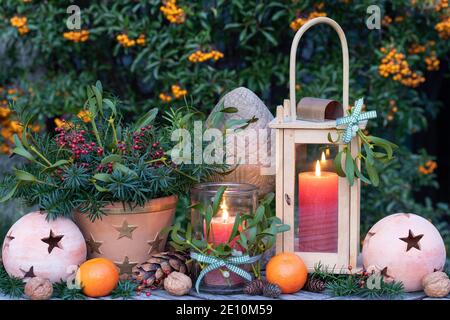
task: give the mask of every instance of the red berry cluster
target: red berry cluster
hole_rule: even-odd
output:
[[[110,174],[113,172],[113,164],[114,163],[110,162],[105,165],[101,164],[98,165],[96,169],[98,171],[104,171],[102,170],[106,169],[106,172]]]
[[[118,150],[123,152],[125,155],[126,151],[126,143],[123,141],[119,140],[117,144],[117,146]]]
[[[147,125],[147,126],[141,128],[140,131],[141,132],[135,132],[133,135],[133,150],[141,150],[145,148],[144,144],[143,146],[144,141],[143,139],[148,131],[152,129],[152,127],[151,125]]]
[[[58,133],[55,139],[59,147],[64,148],[68,148],[71,150],[73,158],[78,159],[83,155],[87,155],[93,152],[95,152],[98,156],[102,156],[104,152],[103,148],[97,146],[95,142],[90,143],[86,141],[85,136],[86,132],[85,130],[73,131],[68,132],[63,128],[57,128],[54,130]]]

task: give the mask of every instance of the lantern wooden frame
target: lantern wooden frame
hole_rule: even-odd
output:
[[[313,26],[319,24],[328,24],[338,33],[342,49],[343,65],[343,91],[342,106],[346,115],[345,109],[349,106],[349,61],[346,37],[341,27],[333,20],[326,17],[320,17],[311,20],[304,24],[297,32],[293,40],[290,55],[290,100],[284,100],[283,106],[277,106],[276,117],[269,125],[276,131],[276,206],[277,216],[285,223],[291,226],[291,230],[277,236],[277,252],[294,252],[295,231],[294,226],[295,207],[294,202],[295,196],[295,185],[296,181],[295,168],[295,144],[329,144],[328,133],[336,138],[338,129],[335,120],[315,121],[301,120],[297,119],[295,88],[296,76],[296,56],[298,44],[304,33]],[[350,265],[354,271],[357,267],[360,239],[360,180],[356,179],[354,185],[350,186],[346,178],[338,177],[338,234],[337,253],[309,252],[296,252],[303,260],[311,272],[317,263],[335,268],[336,272],[347,269]],[[357,155],[359,144],[359,137],[354,137],[349,145],[353,158]],[[359,128],[364,128],[366,123],[362,122]],[[339,151],[343,148],[345,144],[339,144]]]

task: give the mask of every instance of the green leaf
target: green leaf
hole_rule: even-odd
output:
[[[117,162],[116,161],[113,165],[113,169],[116,170],[120,171],[127,174],[134,175],[132,176],[138,177],[138,174],[134,171],[122,164]]]
[[[224,108],[220,110],[220,112],[225,113],[237,113],[238,111],[238,109],[234,107],[226,107],[228,108]]]
[[[286,232],[290,230],[290,226],[286,224],[281,224],[283,225],[277,225],[276,227],[276,231],[277,233],[281,233]]]
[[[93,176],[93,179],[108,183],[109,182],[111,182],[111,176],[110,174],[102,173],[98,173]]]
[[[399,147],[387,140],[380,138],[372,136],[368,136],[370,137],[366,137],[374,144],[374,146],[383,148],[386,152],[388,159],[392,159],[393,155],[393,150]]]
[[[240,237],[239,241],[238,242],[247,252],[248,250],[248,241],[247,237],[244,232],[241,232],[239,237]]]
[[[332,137],[331,132],[328,132],[327,138],[330,143],[335,144],[339,141],[339,134],[336,140],[333,140]]]
[[[206,239],[210,240],[209,239],[209,237],[210,231],[211,223],[213,215],[213,208],[210,206],[208,206],[205,212],[205,216],[206,234],[205,233]]]
[[[94,182],[94,184],[93,182],[95,188],[100,192],[108,192],[108,189],[105,188],[100,186]]]
[[[64,159],[60,160],[59,160],[50,166],[46,168],[45,169],[45,170],[52,169],[65,165],[71,163],[67,160],[62,160]]]
[[[235,217],[235,221],[233,225],[233,227],[228,240],[227,242],[229,243],[236,237],[239,230],[239,225],[240,227],[241,223],[240,217],[238,212]]]
[[[102,86],[101,81],[97,80],[95,85],[96,85],[97,90],[101,93],[103,93],[103,89]]]
[[[109,99],[103,99],[103,102],[106,107],[110,109],[114,116],[115,117],[117,116],[117,112],[116,105]]]
[[[354,165],[354,161],[352,157],[351,153],[349,149],[348,148],[346,152],[345,169],[346,175],[350,186],[352,186],[354,182],[355,170],[354,171],[355,166]]]
[[[268,32],[264,30],[261,30],[261,31],[265,38],[275,46],[279,45],[278,44],[277,40],[273,37],[273,35]]]
[[[37,182],[38,180],[34,175],[25,171],[16,169],[17,170],[14,170],[15,175],[18,180],[32,182]]]
[[[362,174],[357,165],[355,161],[354,165],[355,171],[356,176],[362,181],[368,184],[371,184],[371,181]]]
[[[336,172],[340,177],[346,177],[346,175],[342,168],[342,155],[343,151],[338,152],[338,153],[333,161]]]
[[[95,86],[93,86],[92,89],[94,93],[96,100],[98,109],[103,116],[103,102],[102,95],[99,89]]]
[[[153,121],[158,113],[158,108],[153,108],[155,109],[152,109],[148,112],[136,122],[134,127],[134,131],[137,131],[153,122]]]
[[[32,154],[22,147],[15,147],[12,151],[13,153],[21,156],[29,160],[30,161],[34,161],[35,159],[35,158]]]
[[[378,173],[373,165],[372,165],[366,160],[365,162],[366,170],[370,180],[375,187],[379,185],[379,177]]]
[[[253,221],[256,224],[262,221],[264,217],[265,213],[265,207],[263,206],[259,206],[256,211],[255,214]]]
[[[117,154],[111,154],[102,159],[101,164],[104,165],[108,164],[109,163],[114,163],[121,162],[122,160],[122,156]]]
[[[18,182],[6,195],[1,198],[0,199],[0,203],[6,202],[7,201],[11,199],[14,195],[18,188],[20,184],[20,182]]]
[[[226,186],[221,186],[217,191],[216,195],[214,196],[212,210],[213,210],[213,214],[216,215],[219,209],[220,205],[221,204],[223,195],[227,188]]]
[[[372,149],[365,143],[363,145],[366,153],[367,161],[369,161],[369,163],[374,164],[374,153]]]
[[[14,134],[13,136],[13,140],[16,147],[23,147],[23,145],[20,139],[17,134]]]
[[[193,229],[191,224],[189,223],[187,227],[186,234],[186,241],[187,241],[191,242],[192,240],[192,233]]]

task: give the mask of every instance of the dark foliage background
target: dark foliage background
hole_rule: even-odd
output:
[[[362,233],[382,216],[397,212],[415,212],[428,218],[440,229],[448,245],[450,241],[449,222],[449,144],[447,124],[449,120],[449,55],[450,21],[447,1],[422,1],[406,0],[376,1],[382,12],[382,29],[369,30],[366,26],[367,8],[373,1],[353,1],[247,0],[161,1],[157,0],[89,1],[72,1],[2,0],[0,7],[0,117],[3,152],[8,153],[11,134],[19,130],[7,106],[10,101],[25,103],[39,115],[34,130],[49,130],[55,126],[55,119],[80,110],[84,98],[85,86],[99,80],[122,100],[130,120],[155,106],[163,109],[185,105],[183,96],[199,109],[208,112],[225,92],[242,85],[250,88],[273,110],[288,94],[288,55],[295,28],[312,16],[325,15],[338,21],[346,32],[351,56],[351,101],[364,95],[368,109],[377,109],[378,119],[370,122],[368,131],[394,141],[401,147],[397,159],[391,164],[382,168],[382,185],[376,189],[364,186],[362,198]],[[336,35],[329,27],[319,26],[308,32],[299,50],[298,77],[298,95],[341,99],[341,54]],[[72,4],[80,5],[83,34],[68,34],[66,8]],[[198,57],[209,60],[195,63],[192,54],[198,50],[202,52]],[[179,90],[172,90],[173,85],[179,86]],[[7,212],[21,210],[8,208]]]

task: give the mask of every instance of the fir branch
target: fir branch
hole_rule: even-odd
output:
[[[136,291],[137,285],[131,281],[129,280],[120,280],[116,288],[112,291],[111,296],[112,299],[116,299],[121,298],[124,300],[131,299],[136,295]]]
[[[67,283],[65,281],[61,281],[53,284],[53,296],[51,297],[64,300],[85,300],[86,296],[83,294],[82,289],[77,289],[75,288],[71,289],[67,287]]]
[[[22,279],[14,277],[10,277],[4,268],[3,264],[0,264],[0,292],[4,294],[13,298],[18,298],[22,297],[24,293],[24,289],[25,285]]]
[[[336,266],[330,269],[328,266],[324,266],[319,262],[315,267],[313,272],[309,277],[319,279],[325,282],[327,291],[334,296],[359,296],[370,299],[380,299],[382,298],[391,299],[402,296],[404,292],[404,288],[402,282],[385,282],[381,277],[379,289],[375,287],[371,289],[367,287],[367,281],[370,276],[367,272],[361,271],[357,273],[348,273],[343,270],[336,271]]]

